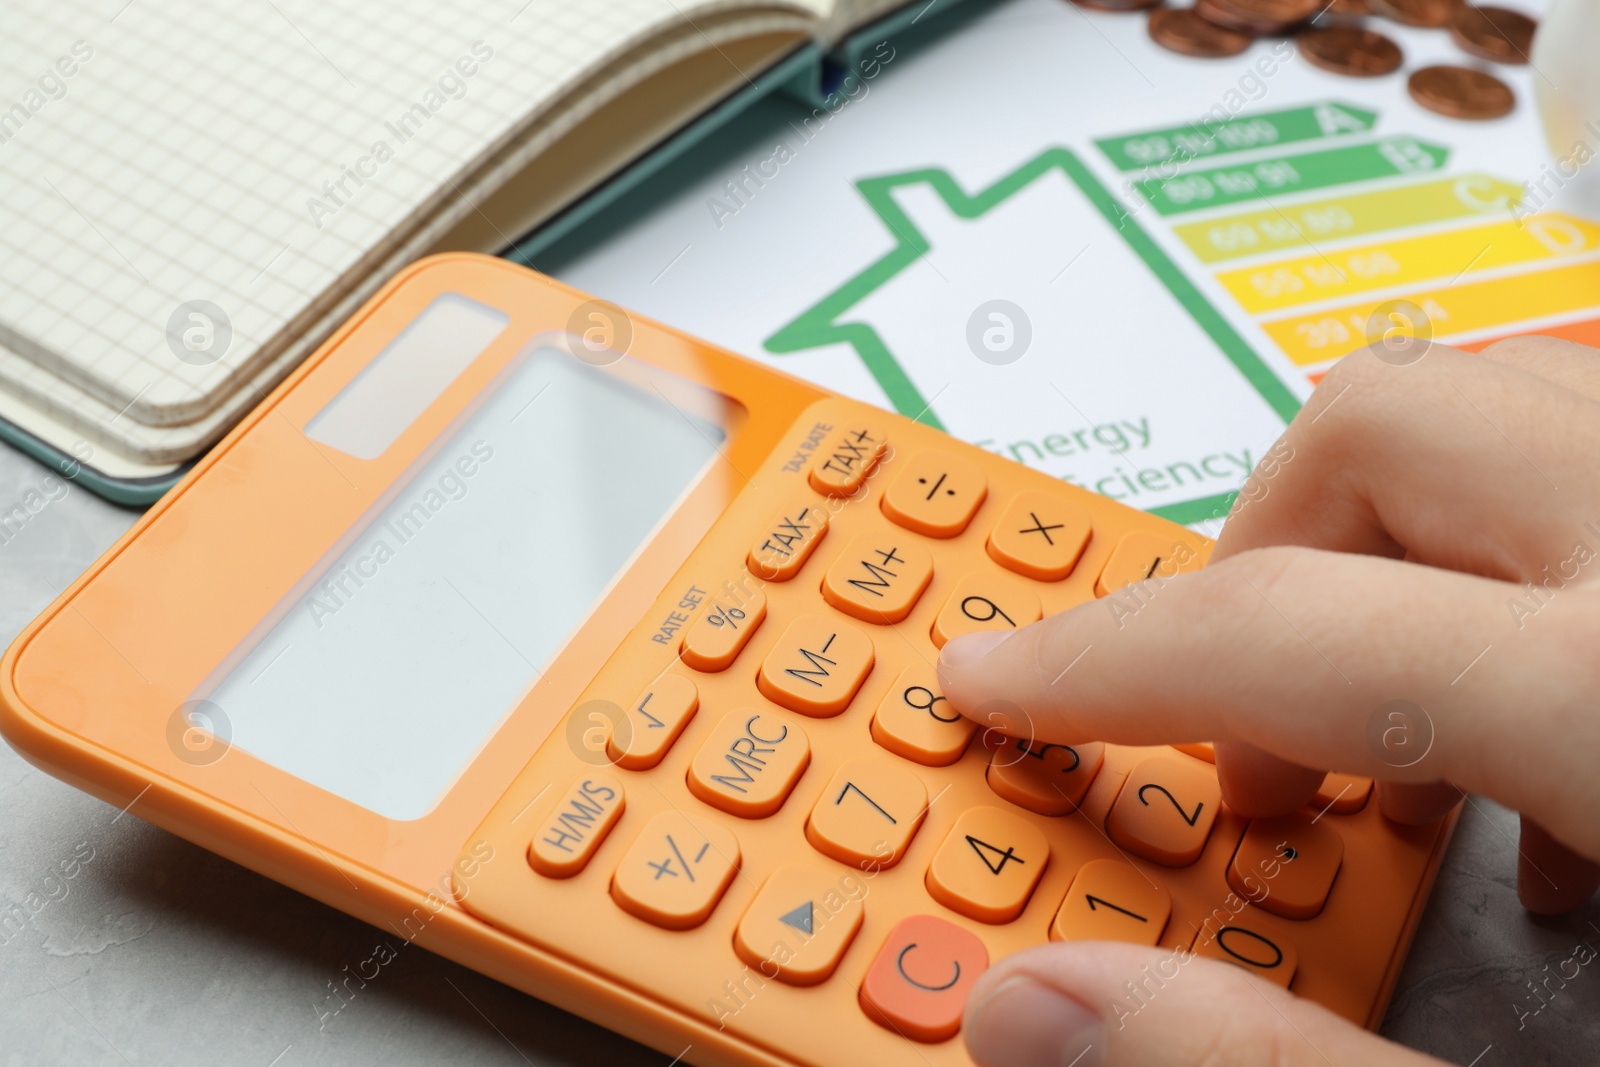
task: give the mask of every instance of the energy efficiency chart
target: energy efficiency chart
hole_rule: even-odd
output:
[[[1172,348],[1210,375],[1194,395],[1218,396],[1227,376],[1243,381],[1282,423],[1294,417],[1304,383],[1317,381],[1335,359],[1394,328],[1469,347],[1534,329],[1600,343],[1600,225],[1565,213],[1521,211],[1522,187],[1484,172],[1449,174],[1450,147],[1408,134],[1382,131],[1378,112],[1332,100],[1096,138],[1091,142],[1122,179],[1119,197],[1068,147],[1050,147],[984,187],[968,192],[946,169],[931,167],[858,179],[854,186],[890,239],[890,246],[764,340],[775,357],[838,345],[849,346],[896,410],[1060,476],[1188,523],[1225,513],[1229,494],[1209,491],[1240,456],[1164,457],[1159,464],[1134,463],[1135,443],[1201,434],[1173,399]],[[1165,408],[1120,425],[1145,428],[1101,452],[1041,429],[1050,419],[1036,401],[1115,398],[1127,376],[1149,375],[1143,401]],[[998,375],[1043,340],[1055,351],[1093,349],[1100,372],[1058,364]],[[985,228],[991,215],[1013,215],[1011,243],[967,245],[959,224]],[[1017,414],[1017,434],[994,433],[993,406],[973,402],[973,396],[1004,394]],[[1038,280],[1054,263],[1047,250],[1067,236],[1059,274],[1075,280],[1053,291]],[[1168,361],[1142,361],[1135,351],[1141,332],[1166,338]],[[1070,190],[1095,218],[1059,226],[1062,190]],[[1074,273],[1071,240],[1099,257]],[[1149,284],[1129,285],[1130,268],[1171,298],[1163,306]],[[1189,334],[1172,322],[1173,308],[1188,316]],[[1049,336],[1052,318],[1074,320]],[[984,351],[998,337],[1007,351]]]
[[[575,284],[846,395],[902,412],[1046,474],[1207,530],[1334,361],[1375,336],[1393,336],[1397,304],[1416,309],[1400,322],[1460,348],[1533,331],[1600,344],[1600,188],[1539,184],[1553,164],[1533,107],[1535,72],[1506,71],[1521,103],[1507,118],[1469,125],[1423,110],[1407,94],[1404,78],[1346,79],[1304,62],[1289,42],[1264,40],[1232,61],[1200,61],[1157,49],[1140,19],[1101,18],[1058,0],[1012,0],[974,18],[973,29],[904,48],[890,74],[874,81],[818,135],[776,104],[715,155],[713,164],[641,199],[629,227],[579,241],[560,275]],[[1401,27],[1394,31],[1414,64],[1452,61],[1453,46],[1437,34]]]
[[[1162,219],[1176,219],[1171,231],[1287,357],[1317,381],[1333,360],[1373,339],[1377,325],[1472,349],[1520,333],[1545,332],[1600,345],[1600,225],[1562,212],[1527,210],[1521,185],[1479,172],[1444,177],[1450,154],[1448,147],[1401,134],[1383,136],[1364,143],[1256,158],[1248,163],[1189,169],[1178,137],[1193,127],[1096,140],[1105,157],[1120,170],[1142,173],[1166,167],[1177,172],[1131,180],[1131,187]],[[1257,127],[1282,121],[1282,114],[1239,117],[1255,131],[1252,147],[1305,142],[1303,118],[1275,138]],[[1302,110],[1350,118],[1334,126],[1372,125],[1373,113],[1327,101]],[[1129,152],[1128,145],[1150,143],[1170,146],[1164,154]],[[1411,313],[1390,317],[1401,306]],[[1204,211],[1201,221],[1183,221]]]

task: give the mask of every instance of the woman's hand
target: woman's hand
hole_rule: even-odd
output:
[[[1600,351],[1544,337],[1498,343],[1477,356],[1436,345],[1404,366],[1382,349],[1357,351],[1336,365],[1246,486],[1205,570],[1145,583],[1131,612],[1093,601],[1004,637],[982,633],[952,640],[942,653],[939,678],[952,705],[988,725],[1055,743],[1109,742],[1142,745],[1213,740],[1224,798],[1241,815],[1263,817],[1294,811],[1310,800],[1328,769],[1373,777],[1382,813],[1399,823],[1437,820],[1467,792],[1482,793],[1523,813],[1518,892],[1529,910],[1553,915],[1583,904],[1600,884],[1600,714]],[[1168,952],[1102,943],[1047,946],[1001,962],[986,975],[969,1002],[965,1034],[983,1067],[1193,1063],[1263,1064],[1432,1063],[1226,965],[1197,959],[1152,1004],[1120,1028],[1110,1013],[1125,981]]]

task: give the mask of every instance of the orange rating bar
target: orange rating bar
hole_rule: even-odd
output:
[[[1543,327],[1530,331],[1516,331],[1487,339],[1460,344],[1455,346],[1467,351],[1478,352],[1499,341],[1519,337],[1532,335],[1552,337],[1600,349],[1600,318],[1592,318],[1570,323]]]

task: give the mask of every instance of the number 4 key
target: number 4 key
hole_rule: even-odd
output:
[[[1050,852],[1045,835],[1028,820],[998,808],[982,806],[964,811],[942,843],[928,871],[925,884],[929,892],[941,904],[978,921],[999,924],[1012,922],[1024,910],[1048,863]]]

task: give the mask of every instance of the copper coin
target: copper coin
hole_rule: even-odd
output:
[[[1428,28],[1441,28],[1449,25],[1458,10],[1463,4],[1463,0],[1366,0],[1374,13],[1405,25]]]
[[[1214,24],[1203,18],[1192,8],[1159,8],[1151,12],[1148,23],[1148,32],[1152,40],[1163,48],[1184,55],[1206,58],[1217,58],[1235,55],[1247,49],[1254,39],[1250,34]]]
[[[1410,96],[1425,108],[1450,117],[1473,120],[1485,120],[1503,117],[1514,108],[1515,98],[1511,88],[1491,74],[1469,68],[1450,65],[1436,65],[1418,70],[1409,77],[1408,86]]]
[[[1533,38],[1537,25],[1533,19],[1516,11],[1501,7],[1465,5],[1457,12],[1450,25],[1451,37],[1460,48],[1473,56],[1508,64],[1524,64],[1528,62]]]
[[[1254,33],[1236,20],[1226,8],[1219,7],[1216,0],[1194,0],[1193,9],[1196,14],[1210,22],[1220,26],[1237,29],[1243,32]]]
[[[1282,33],[1309,19],[1321,9],[1326,0],[1196,0],[1196,9],[1207,19],[1225,27],[1260,35],[1270,35]]]
[[[1374,31],[1345,26],[1306,29],[1296,36],[1296,44],[1301,55],[1314,66],[1345,76],[1370,77],[1386,75],[1398,70],[1403,60],[1401,49],[1394,41]]]
[[[1319,27],[1330,26],[1359,26],[1372,12],[1365,0],[1330,0],[1311,20],[1310,25]]]

